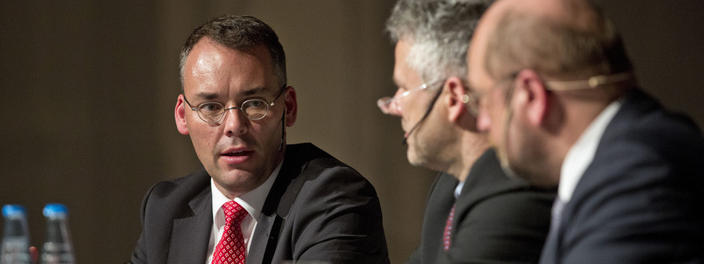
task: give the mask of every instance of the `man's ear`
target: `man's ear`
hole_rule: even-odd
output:
[[[526,69],[528,70],[523,70],[518,73],[513,83],[514,87],[513,101],[517,102],[516,103],[515,113],[522,113],[530,124],[536,126],[540,126],[544,123],[548,113],[548,99],[549,94],[541,78],[535,71]]]
[[[184,135],[188,135],[189,133],[185,116],[186,115],[185,110],[187,106],[184,100],[184,96],[183,94],[179,94],[174,111],[175,122],[179,133]]]
[[[284,101],[286,109],[286,117],[285,119],[287,128],[294,125],[296,120],[297,114],[297,102],[296,93],[294,87],[289,86],[284,89],[286,89],[284,97]]]
[[[447,105],[448,111],[448,118],[450,122],[455,123],[460,122],[462,117],[467,115],[467,106],[465,100],[468,96],[466,88],[463,83],[461,79],[457,77],[449,77],[445,82],[443,89],[447,89],[448,93],[443,102]]]

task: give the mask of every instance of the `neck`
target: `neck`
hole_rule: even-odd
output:
[[[601,112],[614,100],[589,101],[568,99],[564,106],[564,110],[561,124],[559,129],[557,129],[555,135],[556,139],[553,145],[549,146],[552,158],[549,160],[551,171],[549,172],[552,177],[559,180],[559,176],[562,164],[567,153]]]
[[[448,168],[447,173],[452,175],[460,181],[464,181],[467,177],[477,159],[488,149],[489,145],[485,135],[471,132],[465,132],[458,145],[459,147],[459,158]]]

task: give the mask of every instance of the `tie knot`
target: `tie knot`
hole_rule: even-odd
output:
[[[222,205],[226,223],[230,225],[239,225],[244,218],[248,213],[241,205],[234,201],[230,201]]]

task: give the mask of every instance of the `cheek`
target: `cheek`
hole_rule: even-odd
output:
[[[488,119],[491,120],[490,124],[490,128],[491,132],[490,134],[494,142],[498,143],[501,139],[504,132],[505,126],[504,128],[505,122],[504,113],[506,110],[500,101],[494,100],[493,104],[488,107]]]
[[[406,100],[402,101],[402,118],[413,120],[420,119],[421,117],[430,106],[430,99],[419,96],[412,97],[410,95],[405,98]]]
[[[189,128],[189,134],[192,142],[197,151],[203,151],[203,150],[207,151],[207,149],[212,149],[215,144],[217,140],[217,132],[216,128],[212,128],[205,125],[190,125]]]
[[[249,127],[249,136],[253,137],[258,141],[262,143],[269,141],[277,141],[274,139],[280,137],[280,132],[282,123],[282,119],[281,115],[275,115],[265,122],[261,122],[251,123]]]

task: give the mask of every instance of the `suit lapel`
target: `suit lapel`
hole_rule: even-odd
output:
[[[258,222],[255,230],[247,259],[246,258],[247,263],[271,263],[272,257],[278,241],[278,236],[283,219],[276,214],[268,215],[264,215],[262,214]]]
[[[504,173],[494,149],[490,148],[483,153],[474,163],[471,168],[469,173],[466,178],[459,197],[456,202],[455,215],[456,217],[453,223],[453,230],[457,230],[458,224],[462,222],[467,215],[467,211],[471,210],[474,205],[492,195],[510,191],[517,188],[522,188],[523,183],[517,179],[513,180],[508,178]],[[454,188],[452,192],[454,195]]]
[[[287,145],[284,163],[271,188],[263,206],[260,218],[255,229],[247,260],[248,263],[271,263],[276,250],[282,226],[300,187],[303,181],[295,181],[296,176],[300,175],[301,169],[301,162],[300,158],[305,155],[307,144],[302,144],[298,145]]]
[[[206,260],[207,248],[209,243],[212,224],[212,202],[210,188],[206,188],[204,191],[189,202],[189,209],[191,214],[184,217],[174,219],[173,222],[171,240],[168,259],[167,263],[202,263]]]
[[[423,263],[432,263],[437,262],[438,254],[443,251],[443,241],[444,231],[451,208],[455,202],[454,195],[454,189],[458,182],[453,176],[444,173],[440,173],[433,187],[424,216],[422,235],[423,240],[421,248],[422,252],[421,257]]]
[[[623,102],[620,108],[609,123],[603,133],[594,156],[595,161],[599,157],[604,148],[612,144],[613,137],[623,133],[622,131],[630,129],[633,120],[637,120],[642,113],[659,107],[658,103],[638,88],[635,88],[624,95]],[[557,226],[552,226],[556,223],[551,224],[551,228],[541,255],[540,263],[545,264],[554,263],[558,263],[561,258],[562,245],[564,236],[569,229],[570,219],[574,212],[575,208],[570,205],[575,203],[566,202],[561,210]],[[585,180],[589,180],[592,168],[595,164],[593,160],[584,172],[582,177],[574,190],[570,201],[580,200],[582,196],[587,195],[584,189],[580,187]]]

